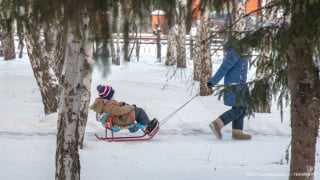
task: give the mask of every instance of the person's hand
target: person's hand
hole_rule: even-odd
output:
[[[212,88],[214,86],[209,82],[207,82],[207,86],[208,88]]]

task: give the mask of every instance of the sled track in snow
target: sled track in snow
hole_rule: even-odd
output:
[[[32,133],[26,132],[12,132],[0,131],[0,137],[3,136],[31,136],[29,137],[38,136],[56,136],[56,133],[50,132],[45,133],[39,132],[30,132]],[[89,136],[94,136],[95,133],[93,132],[89,132],[91,133],[87,133],[84,135]]]
[[[181,135],[184,136],[193,136],[212,135],[210,134],[212,133],[201,130],[193,129],[195,130],[178,131],[174,130],[162,131],[160,130],[159,134],[156,136],[162,136],[160,135],[169,136]],[[56,132],[16,132],[0,131],[0,137],[5,137],[3,136],[12,137],[17,136],[17,137],[21,136],[34,137],[39,137],[44,136],[42,137],[56,136]],[[287,134],[283,134],[276,132],[269,132],[269,133],[253,131],[246,131],[250,134],[254,136],[276,136],[285,137],[289,137],[291,136]],[[96,131],[98,132],[87,132],[85,135],[86,137],[95,136],[95,134],[102,134],[105,132],[101,131]],[[224,133],[228,134],[227,135],[227,136],[231,134],[231,131],[225,131]]]
[[[36,132],[34,133],[29,133],[25,132],[27,133],[21,132],[8,132],[2,131],[1,133],[0,131],[0,136],[54,136],[57,134],[55,133],[39,133],[41,132],[37,133]]]

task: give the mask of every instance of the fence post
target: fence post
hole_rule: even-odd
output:
[[[153,33],[156,35],[157,39],[156,37],[157,51],[157,59],[160,63],[161,61],[161,42],[160,44],[161,38],[160,39],[161,33],[161,29],[159,28],[156,29],[155,28]]]

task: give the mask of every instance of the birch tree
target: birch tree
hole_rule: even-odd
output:
[[[199,26],[196,31],[195,41],[195,45],[193,51],[193,79],[196,81],[200,81],[201,79],[201,58],[203,49],[201,49],[201,44],[203,41],[204,40],[200,38],[203,29],[199,27],[201,27],[202,26]],[[200,21],[200,25],[201,25],[201,19]],[[209,74],[211,74],[210,72]]]
[[[169,32],[167,38],[168,36],[168,41],[166,57],[165,64],[168,66],[176,65],[177,63],[177,46],[176,35],[178,30],[177,25],[174,25],[170,27]]]
[[[16,58],[15,50],[14,39],[13,31],[4,31],[2,32],[3,34],[2,33],[3,39],[2,38],[3,47],[3,52],[4,60],[12,60]]]
[[[176,2],[178,6],[179,12],[178,10],[177,22],[179,29],[178,27],[177,42],[177,67],[180,68],[186,68],[187,64],[186,63],[186,49],[185,45],[186,41],[186,10],[187,4],[186,0],[177,0]]]
[[[176,18],[178,14],[179,9],[178,4],[175,4],[175,7],[172,8],[172,17],[169,26],[168,37],[167,35],[168,41],[167,50],[165,64],[169,66],[176,65],[177,63],[177,48],[178,44],[176,35],[178,34],[178,26]]]
[[[1,44],[2,44],[4,60],[10,60],[15,59],[16,55],[15,53],[14,34],[15,30],[14,23],[14,13],[16,13],[16,11],[11,9],[10,7],[12,7],[16,5],[12,2],[8,0],[3,0],[5,1],[0,2],[1,6],[0,7],[0,19],[1,39]]]
[[[115,36],[111,35],[110,42],[111,51],[112,59],[112,63],[116,65],[120,65],[120,23],[121,13],[119,13],[120,9],[119,10],[120,4],[121,3],[113,1],[112,4],[112,13],[113,15],[111,29],[116,31],[116,42],[114,41],[114,37]]]
[[[207,83],[211,76],[212,72],[211,51],[210,52],[211,38],[211,34],[209,22],[209,15],[210,11],[209,10],[209,6],[206,6],[203,10],[202,14],[201,19],[199,30],[197,33],[197,35],[199,39],[197,41],[196,46],[199,46],[199,50],[196,52],[198,53],[196,57],[200,58],[197,60],[200,64],[201,69],[200,84],[200,96],[206,96],[212,94],[213,92],[212,88],[207,88]]]
[[[57,112],[58,107],[58,103],[59,89],[61,81],[61,73],[64,60],[64,48],[66,41],[65,41],[63,20],[60,18],[63,17],[63,13],[62,9],[57,5],[55,13],[52,14],[52,22],[51,20],[45,23],[39,20],[37,15],[39,11],[35,6],[37,5],[30,3],[28,7],[26,7],[27,11],[27,17],[24,23],[25,30],[24,35],[28,54],[35,78],[37,82],[39,89],[41,93],[44,109],[45,114]],[[52,3],[51,9],[54,5]]]
[[[81,8],[81,11],[78,23],[74,24],[73,23],[71,18],[68,22],[68,38],[67,40],[68,44],[66,54],[66,59],[63,70],[63,80],[61,86],[62,90],[61,95],[59,110],[57,139],[56,162],[56,180],[69,179],[80,179],[80,164],[78,146],[79,133],[78,132],[79,122],[82,116],[81,111],[88,107],[83,107],[82,96],[82,88],[88,86],[86,83],[90,84],[91,80],[92,43],[89,39],[89,32],[90,19],[87,11]]]

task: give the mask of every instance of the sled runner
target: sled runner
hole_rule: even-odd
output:
[[[144,141],[151,140],[158,132],[160,128],[159,129],[159,126],[155,128],[153,132],[145,132],[144,130],[142,135],[119,136],[115,136],[115,134],[111,129],[107,128],[106,128],[105,132],[105,136],[100,136],[96,134],[94,135],[100,140],[112,142],[118,142],[135,141]],[[109,134],[110,136],[107,135]]]
[[[138,141],[145,141],[150,140],[158,133],[159,129],[160,129],[159,124],[156,120],[154,124],[151,131],[146,125],[142,125],[138,123],[134,123],[128,126],[122,127],[113,124],[110,117],[108,117],[108,113],[99,114],[97,113],[96,119],[102,123],[102,124],[105,128],[105,134],[104,136],[100,136],[96,134],[95,135],[97,139],[105,141],[114,142]],[[124,135],[120,135],[119,131],[123,130],[126,129],[129,131],[129,136],[128,134]]]

